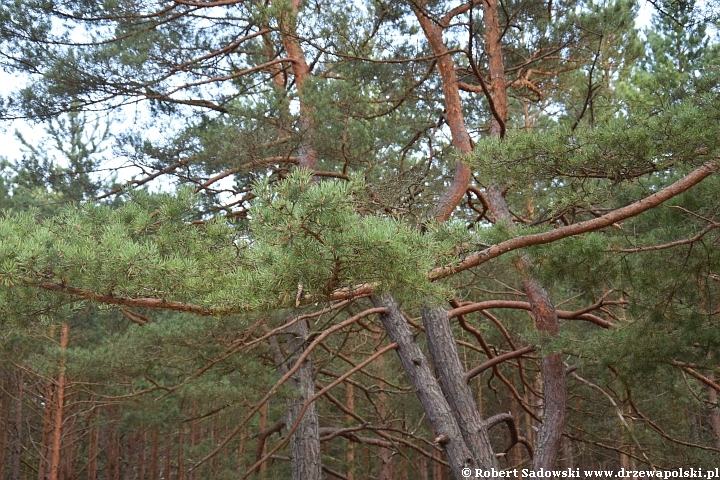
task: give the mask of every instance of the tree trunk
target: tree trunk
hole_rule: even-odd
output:
[[[18,389],[15,413],[14,424],[15,435],[13,451],[13,457],[12,480],[20,480],[20,475],[22,452],[22,416],[23,404],[24,382],[24,374],[21,370],[18,380]]]
[[[185,434],[185,426],[183,423],[180,427],[178,435],[178,444],[177,463],[177,467],[176,480],[185,480],[184,448]]]
[[[48,476],[48,471],[51,449],[51,439],[53,432],[54,425],[53,416],[54,411],[53,406],[55,391],[55,387],[53,379],[49,378],[47,380],[44,396],[43,428],[40,447],[40,456],[38,468],[38,480],[46,480]]]
[[[92,428],[90,432],[88,452],[87,480],[97,480],[97,466],[99,431],[97,428]]]
[[[346,444],[346,477],[350,480],[354,480],[355,442],[348,441]],[[355,411],[355,404],[354,385],[346,381],[345,386],[345,404],[350,411]],[[352,416],[348,415],[347,418],[350,421],[354,420]]]
[[[165,454],[165,458],[164,471],[162,477],[163,480],[171,480],[172,453],[171,445],[167,445],[165,449],[164,448]]]
[[[12,391],[9,387],[9,381],[8,383],[5,378],[3,382],[2,401],[2,423],[0,426],[0,480],[5,480],[5,473],[8,443],[8,434],[10,427],[10,414],[11,408],[10,395],[6,393]]]
[[[258,430],[262,432],[267,428],[267,424],[269,405],[266,401],[262,406],[259,411],[260,417],[258,426]],[[257,440],[262,443],[261,447],[259,450],[259,455],[263,457],[267,454],[267,438],[263,436]],[[259,467],[257,471],[261,480],[265,480],[266,476],[267,468],[267,462],[263,462]]]
[[[481,466],[475,462],[474,457],[464,440],[454,415],[443,394],[437,380],[433,375],[430,367],[403,315],[392,296],[387,294],[372,297],[372,303],[377,307],[387,307],[388,312],[380,315],[381,322],[391,341],[398,343],[397,352],[405,372],[437,436],[436,441],[443,450],[449,462],[454,477],[458,480],[463,479],[462,469],[467,467],[475,469]]]
[[[451,133],[453,145],[461,155],[472,153],[472,142],[464,120],[454,63],[442,38],[443,28],[420,8],[427,2],[419,2],[418,4],[412,3],[414,13],[424,32],[433,53],[437,58],[437,67],[442,79],[444,93],[445,117]],[[464,196],[471,178],[471,168],[459,158],[455,167],[452,183],[443,193],[431,212],[431,216],[439,221],[446,221]]]
[[[497,463],[487,430],[479,414],[477,405],[473,397],[472,392],[467,384],[464,370],[459,357],[455,340],[451,330],[447,311],[439,307],[433,308],[424,307],[422,312],[429,352],[442,391],[456,420],[465,443],[470,449],[473,456],[474,464],[485,470],[498,467]]]
[[[160,462],[159,433],[157,429],[153,428],[151,431],[151,446],[150,473],[150,480],[159,480]]]
[[[418,464],[419,476],[420,480],[428,480],[428,470],[427,459],[424,455],[419,458]]]
[[[378,447],[377,459],[378,465],[378,480],[395,480],[393,460],[393,450],[385,447]],[[377,405],[377,411],[381,425],[385,425],[388,418],[388,411],[387,404],[388,398],[383,388],[378,392]],[[379,379],[385,379],[384,364],[384,357],[380,356],[375,361],[375,367],[376,373]],[[382,334],[380,331],[375,337],[376,344],[380,344]]]
[[[58,480],[60,471],[61,446],[63,425],[63,415],[66,380],[64,357],[61,361],[60,370],[58,375],[54,409],[54,421],[52,441],[52,448],[50,462],[50,480]],[[60,345],[63,355],[67,349],[68,339],[68,324],[64,323],[61,326]]]
[[[146,474],[146,450],[147,430],[144,430],[139,437],[139,443],[138,450],[139,448],[138,469],[138,480],[145,480]]]
[[[322,478],[322,467],[320,450],[318,413],[314,402],[309,405],[300,421],[299,425],[291,437],[291,467],[293,480],[313,480]],[[315,385],[311,357],[309,356],[291,377],[289,383],[292,388],[298,395],[288,401],[288,411],[286,423],[289,429],[297,420],[304,403],[308,401],[315,393]],[[299,320],[288,328],[290,354],[288,364],[293,366],[303,352],[310,332],[307,323]]]
[[[551,470],[559,449],[564,425],[566,406],[566,386],[564,366],[561,354],[556,353],[546,355],[542,358],[541,367],[543,386],[544,409],[533,460],[533,468],[536,472],[540,469]],[[523,282],[525,292],[530,303],[536,327],[543,335],[557,335],[560,329],[557,315],[546,291],[527,273],[529,269],[529,260],[523,256],[515,264],[525,277]]]
[[[278,18],[282,42],[288,57],[291,61],[291,65],[300,102],[300,121],[301,135],[306,136],[312,133],[313,125],[310,115],[310,109],[305,100],[304,90],[306,82],[312,75],[296,33],[296,19],[299,10],[300,0],[290,0],[291,12],[286,12]],[[315,170],[317,162],[317,154],[310,142],[305,139],[300,142],[298,161],[298,166]]]
[[[720,405],[718,405],[718,396],[717,392],[714,388],[707,386],[708,393],[708,397],[711,404],[712,404],[711,409],[710,417],[712,429],[715,437],[716,448],[720,449]],[[714,382],[716,379],[715,375],[711,375],[710,380]]]

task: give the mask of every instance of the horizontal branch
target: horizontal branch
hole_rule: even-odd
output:
[[[483,250],[472,254],[459,263],[437,268],[427,274],[427,278],[431,281],[439,280],[484,263],[514,250],[531,246],[551,243],[568,237],[602,229],[620,221],[636,216],[686,191],[714,173],[718,171],[718,159],[703,165],[672,184],[649,196],[627,206],[615,210],[597,218],[569,225],[545,232],[520,236],[507,240]]]
[[[136,180],[132,180],[119,187],[115,188],[110,191],[95,197],[94,200],[100,200],[118,193],[123,190],[123,189],[132,185],[139,186],[149,182],[154,179],[164,174],[169,173],[186,164],[195,157],[190,157],[185,159],[181,160],[142,179]]]
[[[478,311],[493,309],[517,309],[531,311],[532,309],[530,303],[526,302],[509,300],[490,300],[481,302],[473,303],[456,308],[447,312],[450,318]],[[605,328],[615,327],[615,324],[595,315],[587,313],[582,313],[585,309],[576,312],[563,310],[557,310],[557,314],[558,318],[567,319],[578,319],[585,320]],[[611,302],[605,302],[606,304]]]
[[[190,313],[201,316],[221,315],[228,312],[226,310],[218,309],[213,309],[192,304],[164,299],[152,298],[142,298],[120,297],[109,294],[100,294],[91,292],[80,288],[67,285],[50,282],[45,282],[37,283],[30,281],[25,281],[24,283],[30,286],[35,286],[45,290],[69,294],[79,298],[109,305],[119,305],[132,307],[170,310]]]
[[[531,346],[527,346],[518,350],[510,352],[494,357],[469,371],[465,374],[465,380],[467,384],[475,377],[484,371],[508,360],[520,357],[525,354],[535,351],[535,347]]]

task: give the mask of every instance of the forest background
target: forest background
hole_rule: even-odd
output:
[[[719,55],[716,33],[720,4],[656,0],[650,27],[641,33],[634,24],[639,6],[635,1],[373,1],[226,0],[7,1],[0,3],[0,60],[6,73],[29,79],[25,86],[1,94],[0,119],[31,121],[46,140],[25,136],[23,159],[3,158],[0,190],[0,479],[219,479],[254,478],[427,479],[462,478],[463,467],[590,470],[714,468],[720,465],[719,355],[720,335]],[[129,130],[127,112],[135,105],[142,113]],[[128,180],[117,160],[141,173]]]

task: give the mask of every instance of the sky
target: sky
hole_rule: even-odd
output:
[[[34,124],[20,120],[5,122],[0,122],[0,157],[13,161],[21,160],[25,149],[21,142],[16,137],[15,132],[19,131],[26,140],[34,144],[39,143],[45,134],[45,126]],[[639,14],[636,20],[636,24],[640,29],[649,25],[653,12],[653,7],[649,2],[641,0]],[[13,89],[22,85],[23,80],[9,73],[0,70],[0,84],[9,89]],[[126,158],[112,156],[112,143],[108,142],[105,154],[107,157],[106,166],[116,168],[126,163]],[[125,117],[131,119],[126,121],[127,126],[131,126],[132,120],[139,114],[135,106],[126,108]],[[126,176],[129,178],[139,171],[120,172],[120,179]]]

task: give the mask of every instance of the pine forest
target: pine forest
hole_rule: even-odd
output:
[[[516,478],[591,478],[594,470],[633,480],[650,471],[717,479],[720,454],[720,5],[714,0],[162,0],[0,0],[0,126],[21,148],[0,148],[0,480],[224,480],[247,479],[436,480],[509,476]]]

